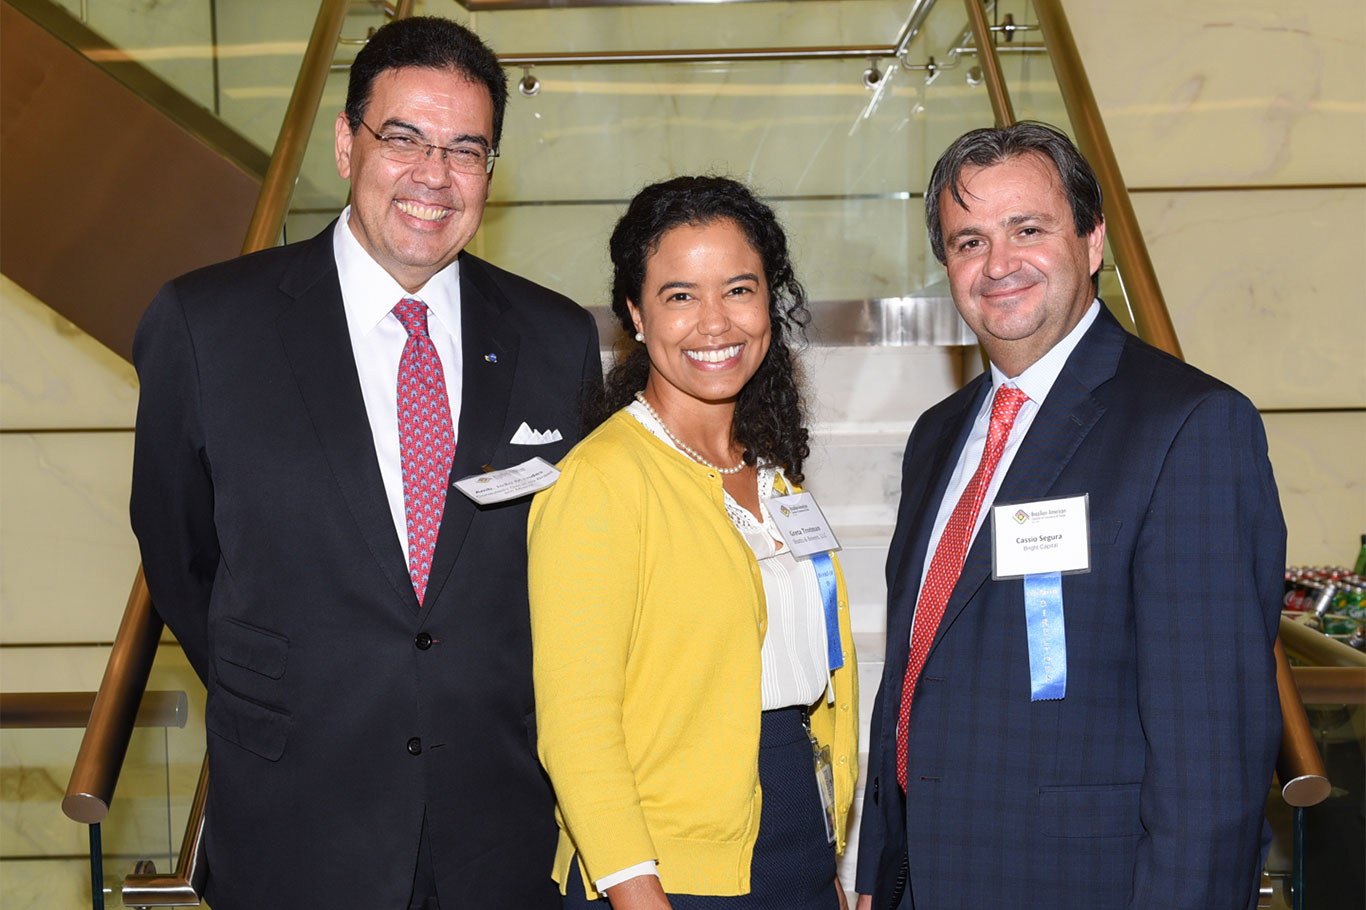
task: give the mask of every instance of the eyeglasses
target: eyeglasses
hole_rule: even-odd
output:
[[[381,154],[389,160],[406,164],[416,164],[430,157],[432,151],[440,151],[442,160],[453,171],[465,174],[490,174],[500,152],[475,142],[465,142],[452,147],[446,147],[423,142],[412,136],[404,134],[381,135],[362,120],[361,123],[381,145]]]

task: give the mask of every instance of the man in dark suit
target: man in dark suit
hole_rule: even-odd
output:
[[[462,252],[481,221],[507,97],[506,79],[492,52],[471,33],[450,21],[422,18],[381,28],[354,61],[345,110],[336,121],[336,159],[354,201],[316,238],[197,271],[168,283],[143,317],[134,350],[141,383],[131,512],[153,601],[208,689],[206,719],[211,775],[207,809],[208,898],[215,908],[558,908],[550,873],[556,839],[552,792],[536,758],[525,560],[528,498],[479,506],[448,485],[457,479],[538,456],[556,462],[581,434],[583,400],[602,381],[596,332],[590,315],[563,297]]]
[[[1105,237],[1100,192],[1093,172],[1065,136],[1040,124],[967,133],[940,158],[925,197],[933,251],[946,266],[955,303],[990,358],[990,370],[923,414],[904,453],[902,500],[888,560],[888,656],[873,715],[859,854],[860,908],[946,910],[989,908],[1242,910],[1254,906],[1263,850],[1263,808],[1281,733],[1274,664],[1285,534],[1259,414],[1238,392],[1127,334],[1093,295]]]

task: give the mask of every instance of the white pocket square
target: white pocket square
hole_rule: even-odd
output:
[[[526,422],[522,422],[511,439],[511,444],[522,445],[542,445],[562,440],[562,435],[558,429],[540,431],[531,429]]]

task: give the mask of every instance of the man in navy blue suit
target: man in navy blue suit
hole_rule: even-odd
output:
[[[937,163],[925,198],[931,244],[947,270],[955,304],[989,356],[991,369],[920,417],[907,445],[897,526],[888,557],[888,642],[884,676],[874,707],[858,865],[859,908],[937,910],[960,908],[1139,908],[1237,910],[1253,907],[1265,847],[1263,809],[1281,733],[1274,656],[1286,536],[1260,417],[1244,395],[1127,334],[1094,295],[1105,235],[1100,188],[1090,167],[1064,135],[1039,123],[973,131],[957,140]]]

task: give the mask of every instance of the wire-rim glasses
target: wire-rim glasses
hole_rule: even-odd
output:
[[[381,134],[362,120],[361,124],[381,145],[381,154],[390,160],[406,164],[416,164],[430,157],[433,151],[440,151],[442,159],[451,170],[459,173],[485,175],[491,173],[499,153],[497,149],[490,149],[480,142],[468,141],[449,147],[423,142],[414,136],[402,133]]]

